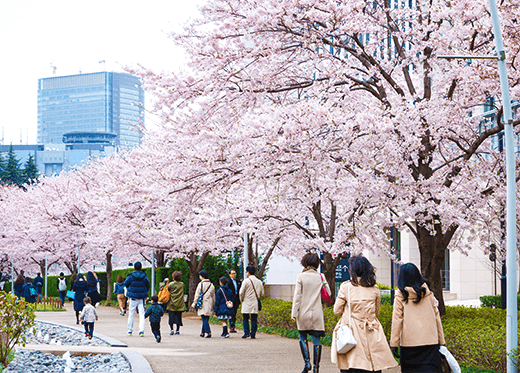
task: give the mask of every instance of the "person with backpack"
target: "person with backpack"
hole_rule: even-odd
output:
[[[126,297],[124,291],[124,283],[125,279],[122,275],[118,275],[117,280],[118,281],[114,283],[114,295],[115,293],[118,301],[120,311],[119,315],[123,317],[126,313]]]
[[[28,303],[35,303],[37,299],[37,293],[35,288],[34,288],[32,279],[28,277],[25,278],[25,283],[22,289],[22,297],[26,299],[24,300]]]
[[[64,276],[64,272],[61,272],[56,284],[59,293],[59,297],[62,303],[62,307],[64,307],[65,299],[67,292],[67,280]]]
[[[161,318],[164,314],[163,308],[158,302],[158,296],[154,294],[152,297],[152,304],[146,309],[145,318],[150,317],[149,319],[152,332],[155,338],[157,343],[160,343],[161,341],[160,324]]]
[[[39,271],[33,281],[33,284],[38,295],[37,298],[38,301],[41,301],[42,297],[43,279],[40,275]]]
[[[148,299],[148,292],[150,288],[150,283],[148,278],[142,270],[142,265],[139,261],[134,264],[135,271],[129,274],[124,283],[124,285],[127,290],[127,296],[129,300],[128,313],[129,313],[127,327],[127,332],[130,337],[132,334],[134,317],[136,308],[138,309],[139,317],[139,336],[142,337],[144,336],[145,319],[144,314],[145,316],[144,302],[147,297]]]

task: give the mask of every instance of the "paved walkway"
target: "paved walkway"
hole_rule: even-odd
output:
[[[170,336],[167,321],[167,317],[163,317],[161,324],[162,342],[157,344],[151,332],[148,320],[146,320],[145,337],[137,337],[137,331],[138,321],[136,316],[134,323],[134,335],[130,337],[126,334],[127,317],[119,316],[117,308],[98,306],[99,321],[95,325],[94,335],[98,332],[119,340],[129,345],[126,349],[140,353],[147,359],[155,373],[186,372],[226,373],[233,372],[254,372],[263,373],[300,372],[303,367],[303,362],[296,340],[266,334],[258,333],[256,340],[246,339],[241,339],[242,334],[240,330],[227,339],[219,338],[222,331],[221,326],[211,325],[213,337],[209,339],[200,337],[201,322],[198,317],[186,314],[183,319],[184,325],[181,329],[181,334],[177,336]],[[55,322],[67,325],[76,326],[72,305],[68,303],[65,312],[37,312],[37,320]],[[320,373],[339,373],[338,367],[330,362],[330,347],[324,345]],[[96,348],[96,352],[111,352],[122,350],[121,346],[114,348]],[[384,373],[399,373],[399,369],[385,370]]]

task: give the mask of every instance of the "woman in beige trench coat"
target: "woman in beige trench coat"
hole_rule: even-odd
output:
[[[337,363],[341,373],[351,373],[378,372],[398,365],[393,357],[381,324],[377,318],[379,314],[381,300],[379,290],[376,284],[375,269],[364,256],[354,256],[349,259],[349,270],[352,280],[342,283],[334,307],[334,314],[343,316],[340,321],[348,324],[349,316],[349,306],[351,309],[352,329],[357,345],[346,354],[337,354],[334,340],[331,350],[332,356],[332,362]],[[350,286],[350,303],[348,299],[348,292]]]
[[[307,337],[309,333],[312,337],[314,350],[313,359],[314,367],[313,372],[318,373],[322,348],[320,338],[325,336],[325,328],[321,297],[322,288],[324,287],[330,296],[330,288],[327,282],[317,270],[321,262],[316,253],[308,253],[302,258],[301,263],[304,268],[303,272],[297,276],[293,302],[291,318],[293,322],[296,322],[300,337],[299,345],[305,364],[302,373],[308,373],[311,369]]]
[[[215,288],[209,279],[208,273],[205,269],[199,272],[199,277],[201,281],[197,286],[192,307],[195,308],[198,299],[200,294],[203,293],[203,302],[201,308],[197,309],[197,313],[202,319],[202,330],[200,336],[202,337],[211,338],[211,331],[209,323],[209,319],[212,315],[215,301]]]

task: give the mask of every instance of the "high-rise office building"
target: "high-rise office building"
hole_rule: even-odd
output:
[[[98,142],[100,137],[110,138],[114,145],[131,148],[140,145],[142,136],[142,129],[144,118],[144,94],[139,79],[131,74],[111,72],[97,72],[99,73],[82,74],[38,79],[38,119],[37,140],[38,144],[62,144],[63,142],[90,143]]]

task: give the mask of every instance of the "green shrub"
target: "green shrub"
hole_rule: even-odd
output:
[[[3,366],[7,366],[9,355],[18,342],[25,346],[26,339],[25,334],[28,329],[33,326],[35,317],[33,305],[27,303],[23,300],[17,300],[14,295],[0,291],[0,362]]]
[[[482,296],[479,298],[481,303],[481,306],[491,308],[500,308],[501,304],[501,295],[495,295],[493,296]],[[517,294],[517,309],[520,310],[520,294]]]

